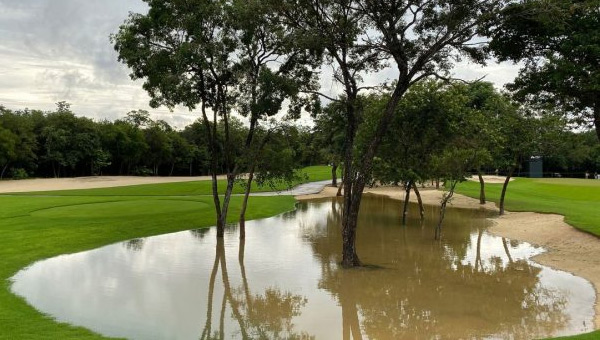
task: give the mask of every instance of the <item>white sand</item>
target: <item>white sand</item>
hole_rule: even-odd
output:
[[[88,189],[98,188],[117,187],[146,184],[168,183],[210,180],[210,176],[188,177],[146,177],[124,176],[98,176],[96,177],[62,178],[54,179],[40,179],[12,180],[0,181],[0,193],[32,192],[37,191],[46,191],[65,190]],[[221,180],[225,176],[220,176]]]

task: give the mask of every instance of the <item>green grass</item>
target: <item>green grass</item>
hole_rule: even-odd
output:
[[[117,195],[122,196],[185,196],[208,195],[212,195],[212,185],[211,181],[193,181],[188,182],[156,184],[144,185],[128,186],[113,188],[104,188],[79,190],[46,191],[27,193],[24,195],[82,196],[113,196]],[[331,178],[331,168],[327,166],[310,166],[299,171],[300,178],[291,183],[292,186],[308,182],[327,180]],[[273,188],[266,186],[260,187],[253,182],[252,189],[253,192],[261,192],[277,190],[284,190],[288,188],[288,183],[279,183]],[[245,188],[239,183],[235,184],[233,194],[241,194],[245,192]],[[226,184],[226,180],[219,180],[219,191],[221,195],[225,192]],[[22,193],[15,193],[15,195],[23,195]]]
[[[0,339],[103,339],[103,337],[83,328],[56,322],[27,305],[25,301],[11,293],[9,278],[21,269],[39,260],[63,254],[79,252],[130,239],[211,226],[216,220],[211,196],[198,196],[210,193],[210,181],[205,182],[177,183],[119,188],[52,192],[50,196],[41,196],[37,193],[14,196],[0,196],[0,282]],[[291,196],[275,197],[251,197],[247,214],[248,219],[269,217],[293,209],[296,201]],[[329,179],[330,167],[312,167],[304,169],[310,181]],[[229,222],[236,222],[239,213],[242,197],[232,197]]]
[[[600,237],[600,181],[594,180],[572,179],[538,179],[518,178],[509,183],[505,200],[505,208],[510,211],[531,211],[543,213],[554,213],[563,215],[567,223],[583,231]],[[479,198],[479,182],[464,182],[457,188],[457,192],[475,198]],[[486,184],[486,195],[489,200],[498,203],[503,184]],[[556,339],[586,340],[600,339],[600,330],[587,334]]]
[[[37,193],[17,196],[0,196],[0,279],[3,283],[0,287],[0,339],[105,339],[83,328],[58,323],[38,312],[9,291],[9,279],[19,270],[36,261],[58,255],[79,252],[130,239],[210,226],[214,224],[215,216],[211,198],[207,196],[193,196],[210,194],[210,183],[191,182],[116,188],[53,192],[51,197],[41,196]],[[507,209],[561,213],[567,216],[567,221],[580,228],[598,235],[600,220],[598,209],[600,201],[600,181],[544,180],[518,179],[511,183],[507,195]],[[295,199],[285,196],[281,197],[251,197],[247,219],[263,218],[293,209]],[[330,167],[311,167],[305,169],[310,181],[324,180],[330,178]],[[478,183],[463,183],[459,189],[462,194],[478,197]],[[234,222],[238,215],[241,197],[233,197],[231,202],[230,221]],[[501,185],[487,185],[489,199],[497,201]],[[600,331],[589,334],[561,339],[587,340],[600,338]]]
[[[505,208],[510,211],[531,211],[543,213],[554,213],[564,215],[567,223],[579,229],[600,237],[600,181],[594,180],[572,179],[539,179],[517,178],[509,184],[505,200]],[[464,182],[457,188],[457,192],[475,198],[479,198],[479,182]],[[502,186],[501,184],[486,184],[486,196],[491,201],[498,202]]]

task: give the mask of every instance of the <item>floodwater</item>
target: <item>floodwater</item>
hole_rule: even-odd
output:
[[[341,207],[335,199],[299,203],[297,211],[271,218],[247,223],[247,240],[240,245],[236,226],[229,226],[224,241],[217,242],[214,228],[163,235],[116,244],[90,251],[41,261],[18,273],[13,279],[12,290],[37,309],[61,321],[88,328],[104,335],[136,339],[211,339],[215,338],[294,339],[527,339],[592,331],[595,293],[591,284],[579,277],[535,264],[528,258],[543,251],[528,244],[508,240],[487,234],[484,211],[449,209],[441,242],[433,240],[433,227],[438,211],[431,206],[427,211],[427,223],[422,226],[413,214],[405,228],[400,223],[401,203],[382,197],[365,195],[359,222],[358,253],[367,267],[345,271],[339,267],[341,248],[339,226]]]

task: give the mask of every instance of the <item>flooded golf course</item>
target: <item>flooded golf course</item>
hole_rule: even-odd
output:
[[[416,207],[411,206],[411,215],[406,226],[401,226],[401,203],[381,196],[365,195],[359,216],[358,253],[366,267],[344,271],[338,264],[341,260],[341,201],[329,199],[301,202],[295,211],[270,218],[246,223],[247,239],[240,244],[236,226],[228,226],[224,240],[217,241],[214,227],[128,241],[77,254],[65,255],[35,263],[13,277],[12,291],[37,309],[59,321],[87,328],[107,336],[134,339],[210,339],[217,338],[300,339],[526,339],[582,333],[593,329],[595,293],[593,286],[584,279],[534,263],[529,259],[545,250],[531,245],[494,236],[485,231],[489,212],[481,210],[448,209],[441,241],[434,241],[434,226],[439,211],[434,207],[427,207],[425,224],[420,223]]]

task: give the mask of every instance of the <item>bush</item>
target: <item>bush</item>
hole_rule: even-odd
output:
[[[26,179],[29,177],[27,172],[25,169],[21,168],[15,168],[17,169],[12,169],[12,178],[15,180],[19,180]]]
[[[153,172],[149,169],[146,167],[136,167],[132,172],[133,175],[136,176],[149,176],[153,175]]]

